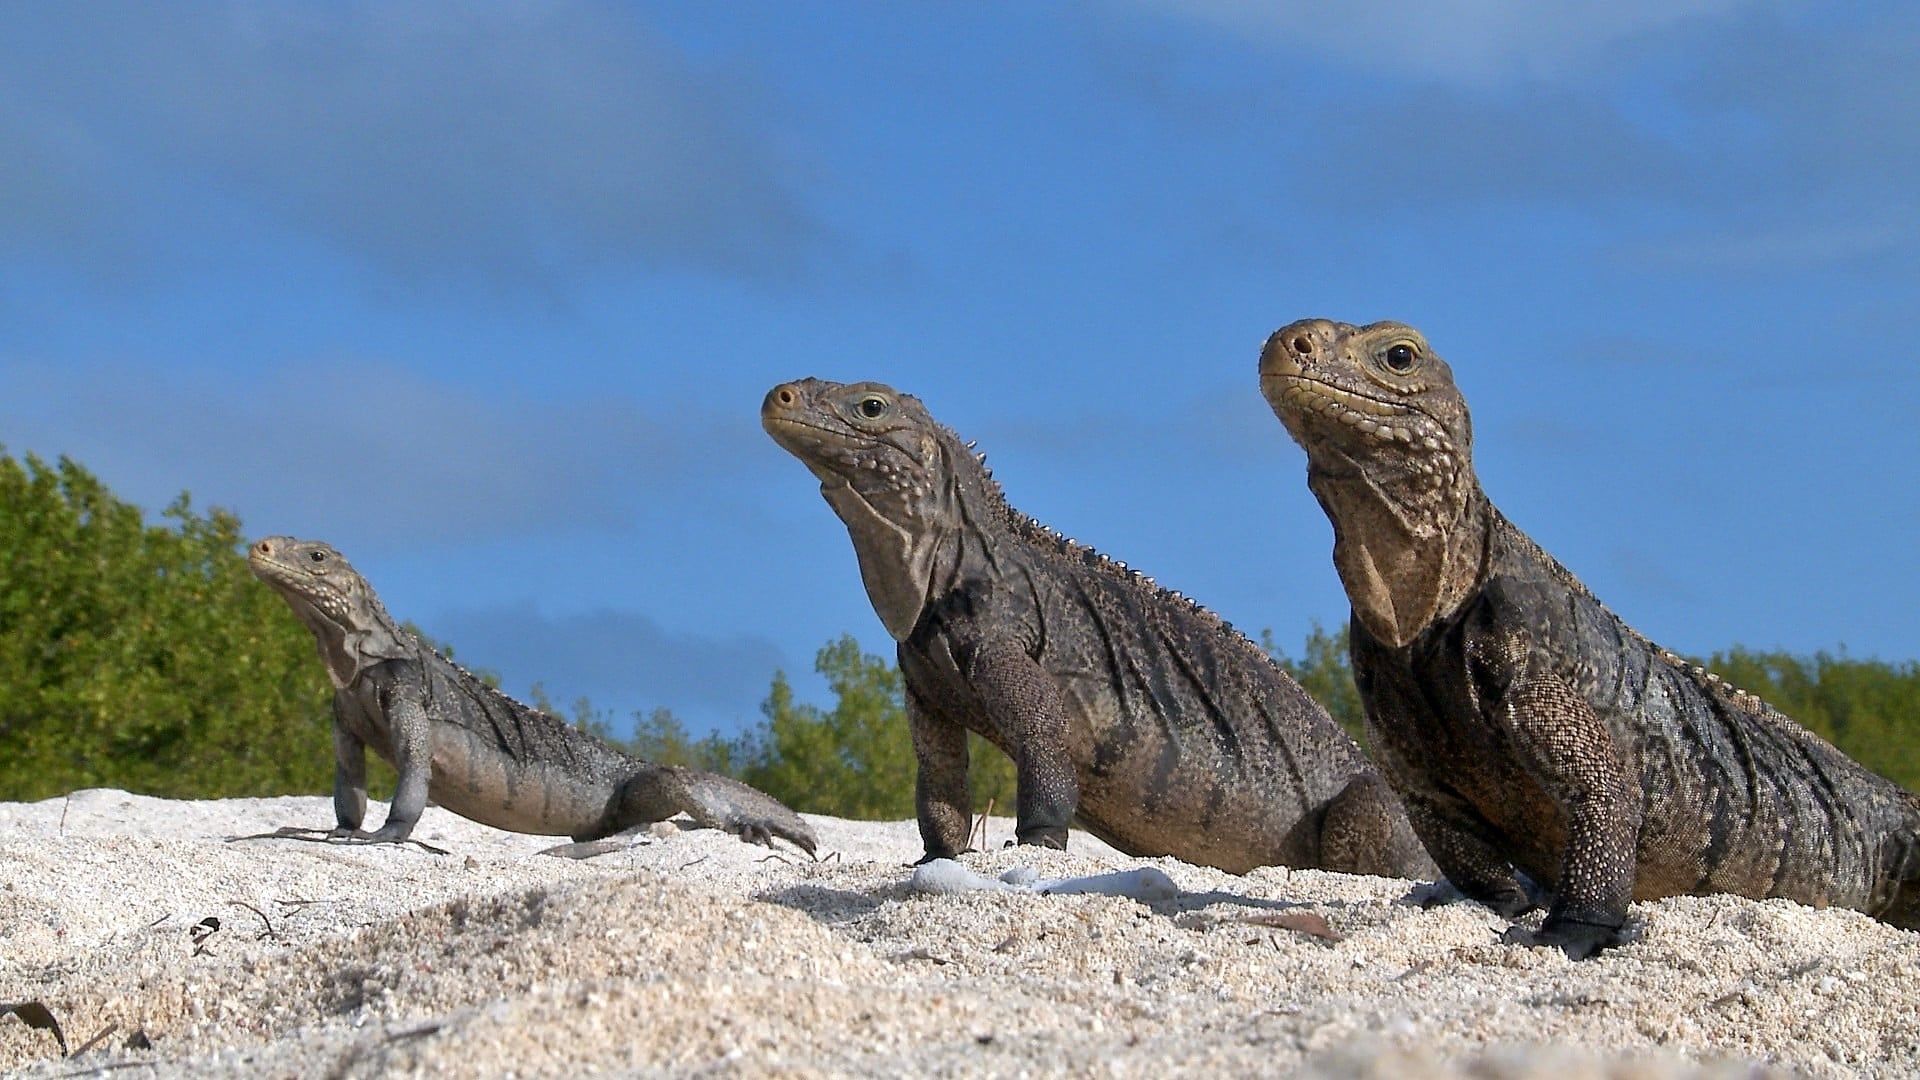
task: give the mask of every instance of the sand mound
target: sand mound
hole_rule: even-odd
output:
[[[1311,1075],[1536,1077],[1920,1073],[1920,938],[1853,913],[1723,898],[1688,898],[1635,906],[1637,941],[1589,964],[1495,943],[1501,921],[1471,903],[1424,911],[1405,902],[1408,882],[1274,868],[1240,878],[1170,860],[1131,860],[1079,833],[1070,853],[998,849],[966,860],[984,874],[1027,865],[1052,878],[1150,864],[1170,875],[1184,895],[1155,905],[1102,896],[910,895],[907,864],[920,853],[914,825],[814,819],[829,861],[769,853],[712,831],[667,832],[585,863],[536,855],[553,840],[500,833],[430,808],[415,836],[450,852],[222,838],[331,820],[325,798],[182,802],[93,790],[36,804],[0,804],[0,1001],[44,1001],[62,1024],[76,1057],[64,1060],[51,1034],[0,1018],[0,1068],[39,1076],[130,1065],[169,1075],[573,1074],[585,1071],[758,1074],[1130,1074],[1303,1071]],[[1305,912],[1323,917],[1340,941],[1289,928]]]

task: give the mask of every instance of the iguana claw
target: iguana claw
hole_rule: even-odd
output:
[[[1620,943],[1619,928],[1565,919],[1548,919],[1537,932],[1518,925],[1510,927],[1501,937],[1504,944],[1531,947],[1559,947],[1572,961],[1590,959],[1604,949]]]
[[[1068,845],[1068,830],[1064,827],[1045,826],[1032,829],[1020,833],[1017,840],[1018,845],[1042,847],[1058,850],[1066,850]]]
[[[758,819],[734,825],[733,830],[742,841],[775,848],[774,838],[784,839],[817,860],[817,841],[803,823],[796,828],[790,823],[769,819]]]

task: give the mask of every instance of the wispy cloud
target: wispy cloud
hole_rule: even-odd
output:
[[[1691,179],[1684,149],[1642,128],[1604,101],[1545,87],[1520,95],[1495,95],[1447,89],[1407,92],[1390,100],[1332,109],[1315,119],[1321,138],[1293,181],[1317,202],[1370,210],[1385,206],[1431,209],[1464,203],[1540,202],[1600,209],[1623,200],[1669,197],[1683,193]]]
[[[184,488],[240,511],[249,525],[262,530],[399,545],[441,542],[456,529],[466,543],[576,529],[628,532],[663,510],[666,494],[736,468],[758,467],[764,438],[752,418],[682,412],[657,416],[625,400],[507,401],[380,363],[315,358],[238,381],[126,368],[65,369],[24,363],[0,368],[0,426],[10,450],[68,454],[105,476],[123,495],[153,506]]]
[[[1709,232],[1677,235],[1646,243],[1623,245],[1613,255],[1628,264],[1652,264],[1686,270],[1743,271],[1868,263],[1893,257],[1920,255],[1920,207],[1896,213],[1881,207],[1871,220],[1860,220],[1857,214],[1847,214],[1849,220],[1818,222],[1804,220],[1785,224],[1765,223],[1726,226]]]
[[[1678,83],[1680,100],[1745,141],[1763,160],[1735,162],[1766,167],[1786,200],[1896,199],[1912,210],[1913,177],[1920,164],[1920,11],[1909,5],[1887,5],[1875,14],[1842,23],[1829,19],[1793,21],[1774,13],[1746,20],[1713,39],[1696,70]]]
[[[627,7],[564,3],[535,5],[381,4],[367,2],[316,7],[235,3],[161,7],[132,3],[32,6],[11,10],[0,44],[0,199],[32,211],[0,215],[0,251],[75,262],[88,273],[112,273],[116,262],[155,254],[123,228],[129,216],[205,214],[241,229],[249,214],[310,235],[406,279],[524,279],[602,264],[659,266],[758,276],[793,275],[824,232],[785,177],[775,139],[760,115],[768,107],[738,72],[699,69]]]
[[[1691,21],[1719,17],[1758,5],[1752,0],[1583,0],[1546,5],[1525,0],[1450,0],[1418,4],[1397,0],[1361,0],[1337,5],[1251,0],[1137,0],[1141,5],[1174,17],[1207,22],[1261,47],[1298,56],[1313,54],[1398,80],[1411,78],[1474,86],[1516,81],[1554,81],[1593,68],[1618,44]]]
[[[773,673],[784,661],[780,650],[767,638],[751,635],[717,638],[674,632],[638,611],[606,610],[559,616],[545,614],[531,602],[447,611],[422,628],[437,639],[452,643],[461,662],[499,671],[509,692],[523,696],[536,681],[564,707],[581,695],[603,708],[631,702],[631,710],[667,706],[683,716],[720,725],[755,718]]]
[[[1539,207],[1593,224],[1603,254],[1667,271],[1746,274],[1806,265],[1872,268],[1920,256],[1920,208],[1911,182],[1920,160],[1920,17],[1910,5],[1874,4],[1847,20],[1807,3],[1717,0],[1539,5],[1515,0],[1471,0],[1423,5],[1371,0],[1340,6],[1207,0],[1177,4],[1137,0],[1165,18],[1218,29],[1287,73],[1257,95],[1240,95],[1240,127],[1273,147],[1272,189],[1367,224],[1400,212],[1421,227],[1450,209]],[[1112,79],[1161,98],[1159,108],[1217,118],[1218,91],[1142,47]],[[1253,219],[1296,207],[1283,197]]]

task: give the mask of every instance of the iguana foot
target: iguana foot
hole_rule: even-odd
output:
[[[1567,919],[1548,919],[1537,932],[1518,925],[1509,928],[1502,936],[1503,943],[1514,945],[1559,947],[1570,959],[1577,961],[1590,958],[1604,949],[1620,943],[1619,928]]]
[[[620,837],[613,837],[587,841],[577,841],[543,849],[536,854],[557,857],[583,860],[625,849],[633,845],[631,839]]]
[[[1068,844],[1068,829],[1063,826],[1043,826],[1019,832],[1017,841],[1019,845],[1043,847],[1066,851]]]
[[[786,840],[810,856],[817,858],[817,840],[803,821],[794,816],[789,820],[778,818],[759,818],[728,823],[727,829],[744,842],[775,848],[775,838]]]
[[[290,839],[309,842],[344,845],[365,845],[377,843],[410,844],[430,853],[442,855],[448,854],[448,850],[405,836],[383,836],[384,828],[378,833],[370,833],[339,828],[330,830],[315,828],[284,826],[270,833],[228,837],[228,842],[263,839]]]
[[[1426,910],[1461,902],[1467,899],[1466,895],[1443,876],[1437,880],[1415,882],[1399,903]]]
[[[358,828],[341,826],[330,829],[294,826],[281,826],[272,832],[242,839],[263,838],[282,838],[308,840],[320,842],[365,842],[373,835]]]
[[[388,825],[372,832],[356,829],[348,829],[336,828],[328,833],[328,839],[348,844],[391,844],[405,843],[409,838],[412,827],[396,827]]]
[[[776,820],[756,820],[738,824],[731,829],[744,842],[775,848],[775,838],[785,839],[809,855],[816,857],[816,841],[811,832],[803,826],[797,829],[786,823]]]
[[[911,865],[920,866],[939,860],[957,860],[959,855],[977,853],[977,849],[968,847],[954,851],[947,851],[937,852],[930,849]]]
[[[1503,918],[1511,920],[1536,909],[1538,905],[1524,890],[1516,886],[1511,890],[1503,890],[1497,894],[1479,900],[1482,904]]]
[[[1426,909],[1467,901],[1478,902],[1504,919],[1512,920],[1540,906],[1522,886],[1516,885],[1500,888],[1480,896],[1472,895],[1443,879],[1435,882],[1418,885],[1408,893],[1408,901]]]
[[[722,829],[739,837],[743,841],[771,846],[774,838],[784,839],[811,856],[816,856],[817,840],[807,823],[784,804],[760,791],[730,777],[691,769],[668,768],[643,774],[633,782],[648,800],[666,802],[670,808],[687,813],[698,826]],[[652,820],[654,815],[636,816],[636,820]]]
[[[319,828],[292,826],[281,826],[271,832],[227,837],[228,842],[245,841],[263,839],[292,839],[313,842],[328,842],[333,835],[331,831]]]

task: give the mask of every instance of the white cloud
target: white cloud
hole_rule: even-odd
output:
[[[640,612],[604,609],[565,615],[548,615],[530,601],[489,608],[466,608],[445,613],[423,627],[430,635],[452,644],[461,663],[499,671],[509,692],[524,696],[536,680],[564,708],[584,694],[600,708],[627,711],[666,706],[682,716],[716,723],[753,718],[775,670],[783,665],[782,653],[768,638],[751,635],[715,638],[672,631]]]
[[[424,378],[391,365],[317,357],[237,381],[124,367],[63,368],[22,362],[0,367],[0,429],[10,453],[68,454],[106,479],[122,497],[156,508],[185,488],[200,502],[233,508],[253,531],[368,540],[398,546],[443,543],[456,534],[466,543],[579,529],[625,533],[663,509],[662,493],[700,484],[761,459],[763,437],[749,408],[737,418],[690,411],[655,416],[624,400],[512,401],[487,398],[466,387]]]
[[[1403,0],[1355,0],[1339,4],[1245,0],[1135,0],[1143,6],[1169,17],[1198,20],[1285,55],[1319,54],[1361,70],[1374,71],[1396,80],[1427,79],[1477,86],[1520,80],[1558,81],[1599,62],[1615,44],[1689,21],[1730,15],[1755,0],[1576,0],[1546,4],[1533,0],[1442,0],[1432,3]]]
[[[1720,231],[1690,233],[1645,243],[1623,245],[1613,254],[1626,263],[1651,263],[1674,268],[1696,270],[1745,271],[1855,264],[1876,259],[1911,255],[1920,249],[1920,216],[1909,210],[1896,216],[1837,222],[1799,222],[1781,226],[1754,225],[1734,226]]]
[[[216,204],[212,217],[262,215],[403,276],[525,278],[600,263],[668,264],[727,274],[790,275],[822,229],[790,188],[759,101],[734,72],[700,70],[625,7],[578,4],[153,5],[100,3],[25,7],[10,12],[0,49],[0,139],[17,168],[0,165],[0,200],[26,199],[27,212],[0,213],[0,244],[60,258],[65,241],[123,241],[122,218],[161,218]]]

